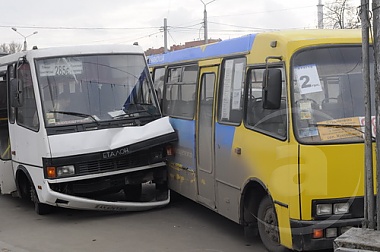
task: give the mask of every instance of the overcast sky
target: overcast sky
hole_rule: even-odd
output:
[[[164,39],[162,28],[166,17],[169,31],[168,40],[168,46],[175,44],[183,44],[188,41],[203,40],[203,26],[204,3],[205,3],[208,16],[208,37],[212,39],[225,39],[237,37],[247,34],[267,30],[306,28],[317,28],[317,0],[202,0],[176,0],[110,0],[106,1],[94,0],[67,0],[63,1],[45,0],[19,0],[15,1],[2,1],[1,5],[0,26],[0,44],[14,42],[22,44],[25,36],[39,32],[27,38],[28,48],[36,45],[40,48],[72,45],[95,44],[115,44],[119,43],[130,44],[137,42],[145,49],[163,47]],[[350,0],[350,5],[359,6],[360,0]],[[15,27],[22,36],[10,28]]]

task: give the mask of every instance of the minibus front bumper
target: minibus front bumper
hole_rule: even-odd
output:
[[[108,211],[142,211],[165,206],[170,203],[170,190],[167,191],[167,197],[161,199],[156,199],[149,201],[140,202],[118,201],[111,201],[94,199],[88,198],[69,195],[61,193],[51,190],[49,186],[47,186],[47,190],[44,199],[47,204],[59,207],[74,209],[85,210]]]
[[[363,218],[356,218],[352,219],[336,219],[330,220],[310,221],[290,220],[292,235],[293,249],[297,251],[307,251],[329,249],[333,249],[333,242],[337,237],[352,227],[360,227],[365,219]],[[317,238],[314,236],[317,232],[321,234],[321,237]]]

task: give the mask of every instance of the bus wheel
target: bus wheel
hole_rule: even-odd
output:
[[[280,243],[278,227],[278,223],[274,207],[270,198],[267,196],[262,199],[262,200],[259,206],[258,213],[258,228],[261,239],[268,251],[275,252],[282,252],[289,251],[285,247],[281,246]]]
[[[141,183],[139,184],[131,184],[125,185],[124,189],[125,199],[128,201],[137,201],[141,198],[142,192],[142,185]]]
[[[36,213],[39,215],[44,215],[48,214],[52,212],[52,206],[46,204],[40,203],[37,193],[33,185],[31,185],[31,199],[34,204],[34,208]]]

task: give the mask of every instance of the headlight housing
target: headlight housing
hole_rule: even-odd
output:
[[[65,166],[60,166],[54,167],[56,166],[51,166],[47,167],[47,177],[51,179],[58,178],[66,177],[75,175],[75,169],[74,165],[63,165]]]
[[[336,214],[345,214],[349,213],[349,209],[350,207],[348,202],[344,202],[346,203],[335,203],[334,206],[333,213]]]
[[[350,203],[348,202],[327,202],[329,203],[322,202],[324,203],[316,203],[315,206],[315,215],[316,217],[320,217],[332,215],[340,215],[349,214],[350,212]]]
[[[332,204],[317,204],[316,207],[316,214],[319,216],[327,215],[331,215],[332,213]]]

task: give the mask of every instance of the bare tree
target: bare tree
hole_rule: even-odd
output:
[[[9,54],[22,51],[23,46],[21,46],[23,45],[18,43],[12,42],[8,44],[5,43],[1,44],[0,45],[0,52],[9,53]]]
[[[325,8],[324,19],[324,28],[341,29],[352,29],[359,28],[361,24],[360,25],[360,20],[358,14],[358,8],[350,4],[350,0],[333,0],[326,3],[324,7]]]

